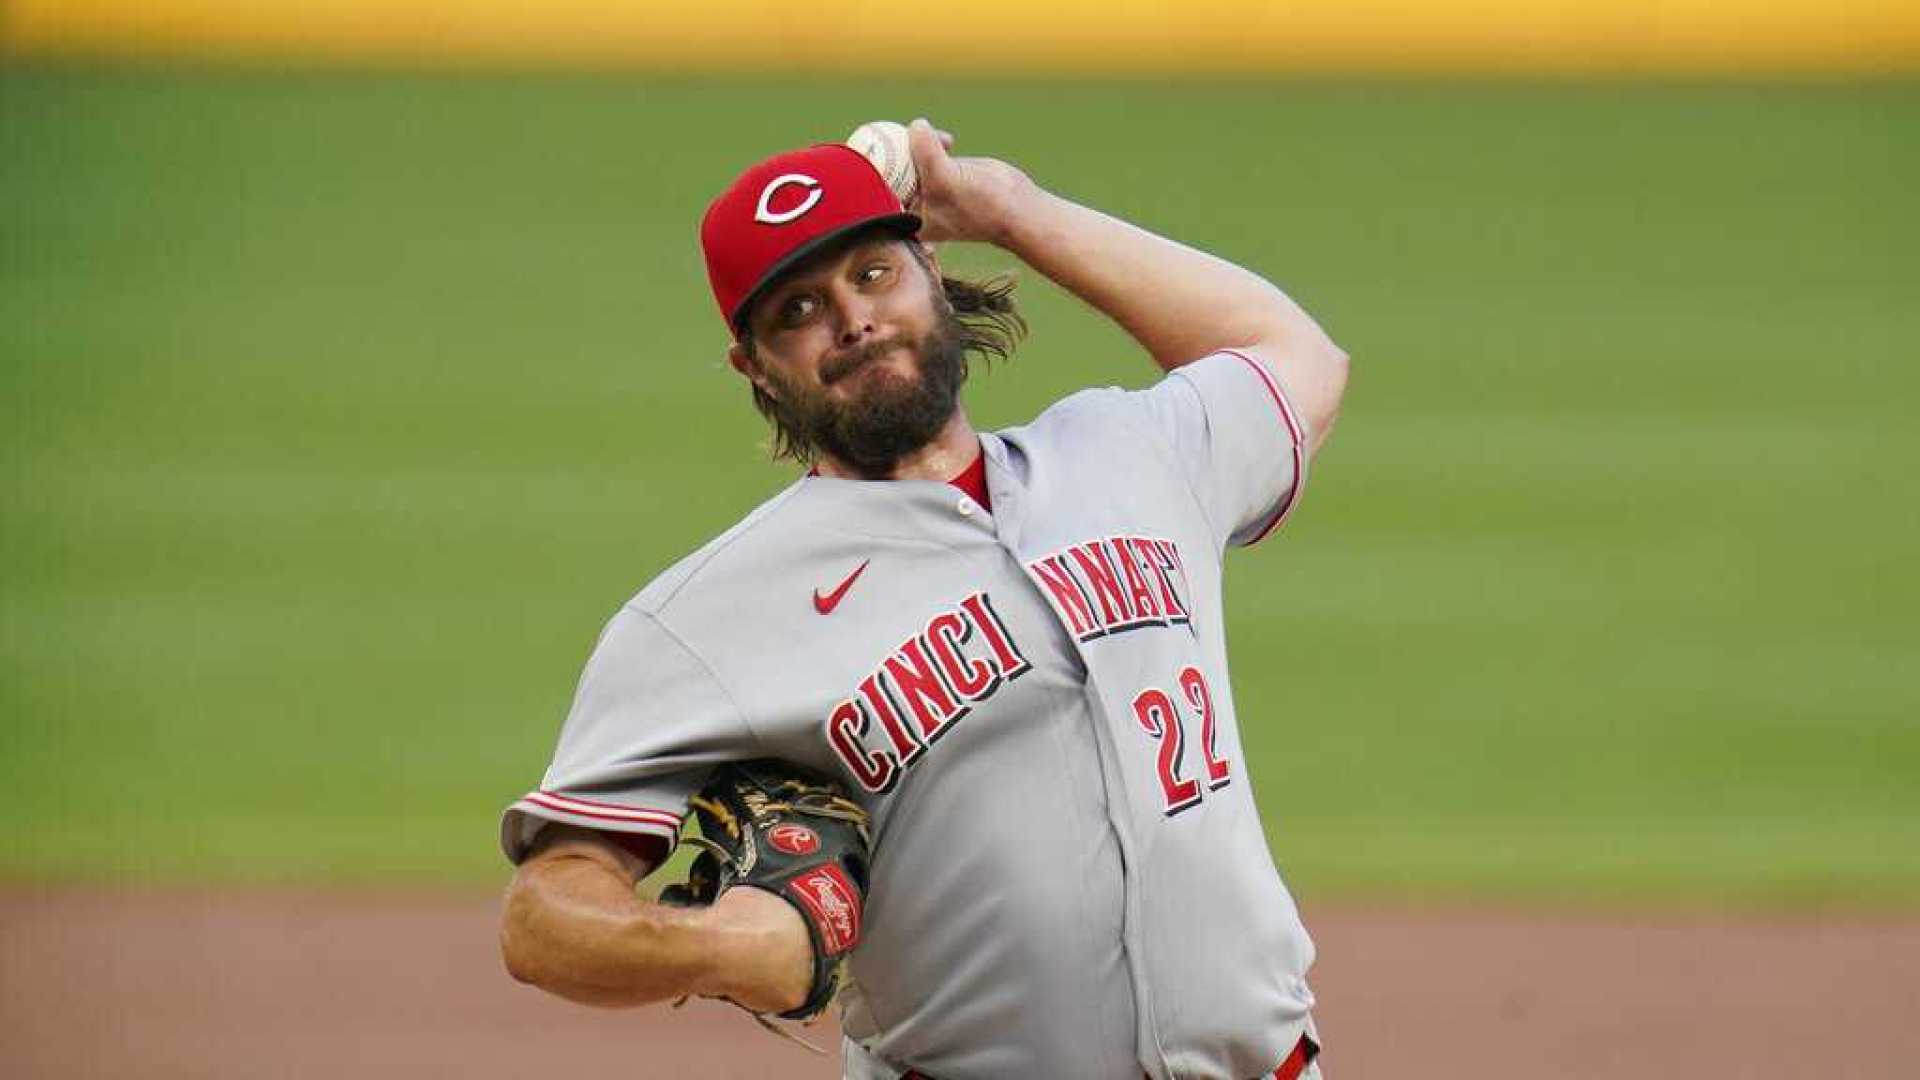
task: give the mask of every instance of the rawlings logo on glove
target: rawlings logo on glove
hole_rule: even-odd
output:
[[[826,865],[807,871],[790,882],[791,895],[799,899],[803,908],[820,931],[821,944],[828,955],[837,955],[851,949],[860,939],[860,896],[837,865]]]
[[[819,835],[804,826],[793,824],[784,824],[771,829],[768,834],[769,843],[777,849],[791,855],[802,856],[812,854],[820,849]]]

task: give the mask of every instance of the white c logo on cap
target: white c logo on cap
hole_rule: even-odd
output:
[[[757,221],[773,224],[784,224],[802,216],[816,205],[822,194],[818,180],[803,174],[792,173],[782,175],[769,182],[760,195],[754,216]],[[796,184],[810,189],[805,198],[793,209],[777,213],[771,211],[769,204],[775,192],[783,187]]]

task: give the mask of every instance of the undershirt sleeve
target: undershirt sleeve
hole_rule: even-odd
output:
[[[714,767],[724,762],[757,756],[752,729],[703,661],[652,615],[630,605],[610,620],[586,665],[552,760],[539,788],[519,798],[503,814],[500,844],[515,864],[525,857],[545,822],[560,822],[620,834],[622,839],[660,845],[663,857],[677,842],[690,797],[704,785]]]

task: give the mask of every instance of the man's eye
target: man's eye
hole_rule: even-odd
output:
[[[781,309],[781,320],[785,323],[792,324],[803,320],[808,317],[814,312],[816,305],[813,296],[798,296],[787,300]]]
[[[861,283],[871,283],[879,281],[890,271],[891,267],[884,263],[870,265],[863,269],[858,276]]]

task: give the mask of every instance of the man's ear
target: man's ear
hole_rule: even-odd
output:
[[[777,400],[777,396],[761,373],[759,365],[749,350],[741,342],[736,341],[728,347],[727,359],[730,365],[762,392]]]
[[[910,246],[923,266],[928,276],[934,303],[937,310],[951,314],[953,310],[952,301],[945,288],[943,276],[934,246],[923,242],[916,236],[907,238],[905,242]]]
[[[942,277],[936,247],[923,241],[917,236],[909,237],[907,242],[911,244],[919,251],[926,265],[936,280]]]

